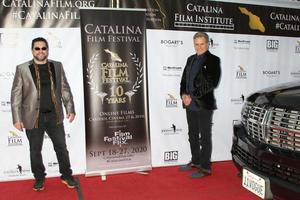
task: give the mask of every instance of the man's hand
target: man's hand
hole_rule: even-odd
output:
[[[23,132],[23,130],[24,126],[22,122],[16,122],[14,125],[15,128],[18,129],[18,130]]]
[[[67,119],[68,119],[70,123],[75,119],[75,114],[74,113],[71,113],[67,114]]]
[[[182,97],[183,104],[186,106],[189,106],[190,105],[192,100],[190,96],[190,95],[183,94]]]

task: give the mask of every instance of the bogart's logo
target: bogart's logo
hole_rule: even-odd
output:
[[[276,78],[280,76],[280,71],[278,70],[263,70],[262,73],[263,75],[269,78]]]
[[[114,145],[117,145],[121,147],[123,145],[124,145],[128,144],[128,140],[132,140],[133,138],[132,134],[129,132],[123,132],[120,130],[116,131],[115,131],[113,136],[112,137],[106,136],[104,138],[104,142],[111,143]]]
[[[142,85],[143,77],[143,69],[142,62],[138,56],[134,53],[130,53],[132,63],[133,63],[136,69],[136,78],[132,86],[127,90],[125,86],[132,83],[132,81],[128,71],[128,64],[122,60],[122,59],[117,53],[107,49],[102,50],[107,54],[111,61],[100,63],[100,66],[96,66],[99,60],[99,53],[95,53],[90,60],[88,64],[87,71],[87,75],[88,83],[91,89],[95,95],[101,99],[102,104],[105,102],[109,104],[122,104],[127,103],[127,98],[131,104],[131,97],[136,94]],[[108,85],[112,87],[106,90],[101,87],[103,85]],[[100,79],[98,78],[100,73]]]
[[[167,47],[178,47],[179,45],[183,45],[184,44],[182,40],[169,40],[163,39],[165,40],[161,40],[161,44],[166,46]]]

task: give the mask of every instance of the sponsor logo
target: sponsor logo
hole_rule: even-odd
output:
[[[246,50],[250,49],[250,47],[251,41],[249,40],[242,40],[236,39],[238,40],[234,40],[234,49],[242,49]]]
[[[280,75],[280,71],[278,70],[263,70],[262,73],[263,75],[269,78],[273,78],[281,76]]]
[[[132,140],[133,138],[132,134],[129,132],[123,132],[120,130],[116,131],[115,131],[112,137],[106,136],[103,138],[104,142],[108,143],[112,143],[112,145],[116,145],[121,147],[123,145],[127,145],[129,140]]]
[[[163,66],[163,70],[166,71],[175,71],[176,72],[180,71],[181,72],[182,71],[182,67],[178,66]]]
[[[62,44],[61,40],[57,34],[53,32],[49,32],[48,34],[48,38],[47,39],[50,44],[51,44],[51,47],[56,48],[62,48]]]
[[[294,71],[290,73],[291,76],[295,78],[300,78],[300,70],[296,71]]]
[[[182,73],[182,67],[178,66],[168,66],[164,65],[163,67],[162,65],[162,71],[163,69],[162,74],[163,76],[172,77],[180,77]]]
[[[23,145],[23,140],[19,133],[13,131],[9,131],[8,140],[8,146],[19,146]]]
[[[295,53],[300,53],[300,40],[298,40],[295,48]]]
[[[170,128],[160,130],[162,131],[160,132],[164,135],[173,135],[178,134],[182,132],[182,129],[177,127],[175,124],[172,124]]]
[[[19,42],[19,34],[17,33],[6,33],[0,32],[0,46],[6,48],[13,48],[18,46]]]
[[[219,43],[218,43],[212,38],[210,38],[209,41],[209,48],[212,49],[216,49],[219,45]]]
[[[18,177],[25,176],[29,175],[30,171],[30,170],[25,168],[24,170],[24,167],[20,164],[16,164],[16,166],[14,168],[6,170],[3,171],[3,174],[8,177]]]
[[[163,41],[162,39],[160,43],[165,46],[168,47],[178,47],[184,44],[185,43],[181,40],[174,40],[168,39],[170,40],[164,39]]]
[[[238,69],[236,72],[236,79],[247,79],[247,71],[246,71],[244,66],[240,65],[239,64]]]
[[[11,79],[13,79],[14,78],[14,74],[16,73],[13,72],[0,72],[0,79],[6,80]]]
[[[57,167],[58,166],[58,162],[48,162],[48,167]]]
[[[266,50],[272,52],[278,51],[279,47],[279,40],[266,40]]]
[[[51,161],[53,162],[48,162],[47,165],[47,172],[52,173],[59,173],[59,163],[56,161]]]
[[[176,99],[173,95],[169,94],[168,93],[168,97],[166,99],[166,107],[168,108],[177,107],[177,101],[178,103],[177,97]]]
[[[245,99],[245,97],[242,93],[241,96],[238,98],[232,98],[231,101],[232,104],[243,104],[243,103]]]
[[[0,32],[0,46],[1,46],[3,42],[2,43],[2,38],[4,33]]]
[[[164,152],[164,160],[165,162],[169,162],[172,161],[170,162],[178,161],[178,151],[166,151],[168,152]]]
[[[0,108],[1,112],[11,112],[11,102],[9,101],[0,101]]]

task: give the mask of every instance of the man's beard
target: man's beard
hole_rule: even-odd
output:
[[[46,61],[47,59],[47,55],[42,55],[44,56],[34,56],[35,60],[39,61],[40,62]]]

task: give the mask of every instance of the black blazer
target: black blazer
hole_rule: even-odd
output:
[[[193,101],[195,101],[197,106],[201,108],[210,109],[208,110],[213,110],[217,108],[215,99],[214,94],[214,90],[218,85],[220,80],[221,72],[220,62],[220,58],[212,54],[207,50],[204,54],[204,61],[199,67],[200,69],[193,82],[195,90],[191,94]],[[197,55],[195,54],[190,56],[187,60],[187,62],[182,75],[180,86],[180,97],[184,94],[188,94],[187,89],[187,85],[186,75],[190,72],[186,70],[191,68],[187,66],[193,65],[192,64]]]

